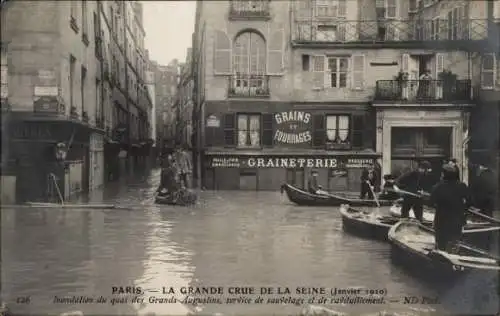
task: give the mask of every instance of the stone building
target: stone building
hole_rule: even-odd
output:
[[[136,1],[119,2],[115,1],[99,1],[99,18],[96,23],[100,29],[97,41],[100,45],[97,53],[101,55],[102,63],[102,96],[105,112],[103,119],[107,138],[105,144],[106,176],[107,180],[114,180],[136,168],[140,168],[145,156],[149,155],[150,147],[152,143],[149,137],[150,126],[147,114],[151,109],[152,102],[147,92],[145,81],[147,57],[144,45],[144,36],[142,4]]]
[[[174,109],[174,105],[177,94],[177,88],[179,77],[179,61],[175,59],[167,65],[160,65],[156,62],[152,61],[150,64],[150,69],[154,72],[155,88],[155,96],[156,108],[155,112],[156,120],[156,140],[157,148],[162,149],[172,147],[175,141],[176,129],[176,117]]]
[[[192,49],[188,47],[186,62],[181,65],[180,69],[180,73],[175,104],[174,104],[177,128],[176,127],[177,140],[182,144],[192,149],[192,144],[193,126],[192,122],[193,114],[193,98],[194,80],[192,74]]]
[[[375,1],[367,0],[351,1],[343,0],[263,1],[238,1],[198,2],[193,48],[198,56],[196,92],[201,115],[199,131],[205,164],[201,166],[205,187],[219,189],[275,190],[285,181],[303,187],[311,168],[319,168],[320,183],[330,191],[359,191],[362,168],[374,162],[383,174],[398,174],[424,159],[430,161],[437,173],[444,158],[455,157],[459,162],[466,181],[468,176],[468,155],[464,149],[469,136],[474,130],[469,118],[479,115],[481,95],[494,88],[490,76],[497,76],[492,68],[495,48],[488,39],[497,31],[492,15],[491,1],[426,1],[398,0]],[[476,137],[470,138],[469,148],[480,147],[479,151],[498,150],[498,116],[489,116],[488,130],[494,137],[487,145]]]
[[[6,57],[2,62],[2,83],[9,82],[8,91],[2,104],[2,202],[12,202],[57,200],[91,190],[103,184],[104,169],[102,141],[104,131],[100,122],[103,109],[96,82],[100,79],[99,59],[96,55],[92,18],[97,12],[97,2],[42,1],[10,1],[8,8],[2,8],[1,27],[2,46]]]

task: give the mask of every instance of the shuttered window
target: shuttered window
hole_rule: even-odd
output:
[[[363,138],[365,128],[364,123],[365,125],[365,115],[363,114],[356,114],[352,116],[352,140],[351,138],[353,148],[363,148],[364,146],[364,136]]]
[[[214,64],[214,74],[231,74],[231,46],[229,38],[225,32],[220,30],[215,30],[215,41]]]
[[[284,36],[285,38],[284,28],[278,26],[273,32],[269,38],[268,51],[268,65],[267,69],[268,74],[273,75],[279,75],[283,74],[284,66],[283,58],[284,44]]]
[[[263,114],[262,117],[262,145],[266,147],[272,147],[273,145],[273,138],[274,134],[273,126],[274,118],[272,114]]]
[[[352,61],[352,84],[351,88],[357,90],[361,90],[364,88],[365,66],[365,56],[363,55],[353,55],[351,59]]]
[[[235,114],[230,113],[232,114],[225,114],[224,117],[224,145],[227,146],[235,146]]]
[[[319,114],[313,116],[313,129],[312,146],[315,147],[323,147],[325,146],[326,134],[324,116],[325,115]]]
[[[481,88],[484,89],[493,89],[495,85],[496,74],[495,73],[496,63],[494,54],[486,54],[482,56],[481,69]]]

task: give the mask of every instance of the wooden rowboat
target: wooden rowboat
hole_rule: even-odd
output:
[[[352,208],[347,205],[343,205],[340,207],[340,211],[342,218],[342,222],[343,230],[351,234],[367,238],[371,238],[384,241],[387,240],[388,232],[391,227],[399,221],[399,219],[391,216],[385,216]]]
[[[391,227],[400,221],[399,217],[383,215],[376,212],[368,212],[353,208],[347,205],[342,205],[340,208],[343,228],[346,232],[363,237],[371,238],[379,240],[387,240],[388,233]],[[486,223],[479,223],[470,221],[464,226],[462,234],[462,241],[483,248],[488,248],[490,241],[500,233],[500,227]],[[432,227],[432,221],[424,221],[423,226]]]
[[[197,201],[197,197],[196,193],[189,191],[184,192],[186,193],[181,194],[177,194],[177,196],[169,195],[157,195],[155,198],[155,203],[158,204],[169,205],[173,205],[186,206],[195,204]]]
[[[281,188],[286,194],[289,200],[294,203],[298,205],[305,206],[339,206],[343,204],[347,204],[351,206],[368,206],[377,207],[377,201],[373,200],[365,200],[353,198],[348,196],[337,193],[333,194],[331,193],[324,195],[312,194],[303,190],[297,188],[289,184],[283,184]],[[383,200],[379,200],[380,206],[388,206],[393,204],[393,201]]]
[[[410,220],[399,222],[390,228],[388,234],[388,239],[391,244],[391,255],[393,262],[401,265],[413,272],[418,272],[428,277],[442,279],[453,279],[469,272],[488,273],[496,273],[500,272],[500,259],[480,249],[463,243],[458,243],[456,253],[451,253],[435,250],[434,233],[432,229],[421,224],[415,221]]]

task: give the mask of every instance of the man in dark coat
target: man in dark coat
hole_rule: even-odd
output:
[[[460,179],[460,168],[458,166],[457,159],[453,158],[446,160],[445,163],[446,164],[450,165],[453,169],[456,175],[457,180],[459,181]]]
[[[416,219],[422,222],[423,220],[423,200],[422,195],[431,190],[432,183],[432,179],[429,173],[431,169],[430,162],[424,161],[419,163],[417,170],[410,171],[402,175],[397,180],[395,186],[396,190],[400,187],[411,194],[404,194],[401,212],[401,218],[408,218],[410,209],[412,209]]]
[[[373,164],[369,164],[371,165],[369,167],[364,169],[361,176],[360,181],[361,179],[361,186],[360,199],[364,199],[366,195],[368,195],[368,199],[374,199],[374,193],[376,189],[376,185],[378,182],[378,176]]]
[[[495,176],[492,170],[487,167],[483,165],[476,165],[475,168],[475,174],[472,178],[471,184],[471,188],[473,199],[473,205],[479,209],[484,215],[492,217],[493,213],[495,200],[496,190],[496,181]]]
[[[317,180],[318,174],[317,170],[313,170],[312,169],[311,174],[308,180],[308,192],[312,194],[316,194],[320,195],[323,194],[327,194],[327,192],[323,191],[321,186],[318,183],[318,178]]]
[[[471,206],[471,199],[469,190],[466,185],[458,180],[456,176],[456,169],[450,164],[443,164],[442,179],[433,189],[431,193],[430,200],[431,204],[435,207],[434,228],[435,232],[436,249],[449,252],[459,240],[461,236],[463,226],[466,220],[465,212]]]
[[[395,178],[394,176],[390,174],[386,174],[383,178],[384,178],[384,184],[382,189],[382,193],[379,196],[380,199],[385,200],[390,200],[390,201],[399,199],[399,195],[395,191],[394,193]]]
[[[164,164],[162,168],[159,188],[158,188],[157,192],[162,195],[169,195],[174,193],[178,191],[180,186],[179,183],[179,175],[176,164],[175,160],[172,155],[168,155],[165,160]]]

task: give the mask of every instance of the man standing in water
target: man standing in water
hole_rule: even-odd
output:
[[[430,198],[430,202],[435,208],[434,226],[435,232],[436,249],[444,251],[450,252],[459,240],[461,236],[463,226],[466,220],[465,212],[471,206],[471,200],[469,191],[466,185],[458,180],[454,166],[450,164],[444,164],[442,174],[442,180],[433,189]]]
[[[430,191],[431,181],[429,173],[431,166],[429,162],[425,161],[419,163],[417,170],[413,170],[406,173],[399,177],[396,182],[395,189],[397,192],[400,187],[408,192],[404,194],[401,212],[401,218],[408,218],[410,209],[412,209],[416,219],[422,222],[423,220],[423,199],[422,195],[426,192]]]

